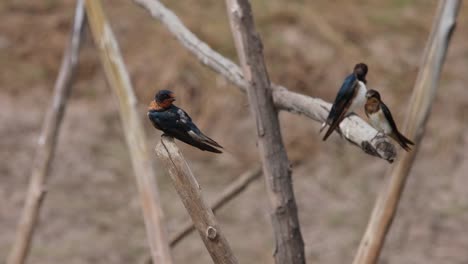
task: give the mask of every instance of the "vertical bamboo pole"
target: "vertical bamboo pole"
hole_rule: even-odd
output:
[[[67,101],[70,93],[74,76],[76,71],[80,46],[82,40],[83,30],[85,24],[84,5],[83,0],[78,0],[77,2],[74,20],[68,45],[65,50],[58,76],[55,83],[54,89],[53,100],[47,112],[39,139],[35,155],[27,194],[23,210],[12,249],[7,260],[7,264],[20,264],[25,263],[32,241],[33,236],[38,220],[41,206],[46,193],[46,182],[50,166],[55,152],[56,144]]]
[[[436,18],[433,25],[432,32],[426,47],[424,57],[412,95],[409,112],[407,116],[405,134],[410,138],[414,139],[415,145],[414,149],[410,152],[404,152],[392,168],[389,174],[390,178],[388,186],[380,194],[374,208],[364,236],[361,241],[359,248],[354,260],[353,264],[372,264],[377,262],[387,234],[394,218],[403,189],[411,168],[419,149],[419,146],[423,137],[426,125],[430,112],[433,100],[435,96],[442,68],[452,33],[455,26],[458,12],[460,4],[460,0],[441,0],[437,12]]]
[[[150,160],[146,139],[141,121],[141,116],[137,110],[137,100],[134,94],[128,73],[119,50],[118,44],[108,23],[102,8],[101,1],[97,0],[86,0],[86,9],[91,29],[105,72],[108,81],[118,98],[120,109],[120,114],[125,135],[130,154],[139,192],[146,227],[147,235],[150,246],[152,258],[154,263],[172,264],[172,263],[166,231],[163,224],[163,212],[161,208],[159,196],[155,179],[155,173]]]
[[[304,248],[292,183],[290,165],[282,139],[277,110],[273,100],[273,93],[263,55],[263,45],[259,36],[256,31],[250,3],[248,0],[226,0],[228,14],[231,28],[241,67],[248,83],[247,92],[252,115],[256,121],[258,143],[270,204],[270,209],[275,241],[274,257],[277,264],[300,264],[305,263]]]
[[[195,227],[199,232],[200,236],[212,259],[215,264],[237,264],[238,262],[231,249],[229,244],[216,219],[212,210],[203,199],[200,187],[184,158],[174,142],[173,137],[162,136],[161,141],[156,148],[156,153],[168,170],[172,180],[173,185],[189,214]]]

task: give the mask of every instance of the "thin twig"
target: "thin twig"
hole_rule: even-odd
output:
[[[76,70],[80,46],[82,41],[83,29],[85,24],[84,3],[82,0],[78,0],[76,7],[74,20],[71,32],[70,40],[64,53],[59,73],[55,83],[53,101],[50,105],[45,118],[41,134],[39,138],[33,165],[26,199],[13,246],[7,261],[8,264],[20,264],[24,263],[28,255],[32,239],[37,223],[42,203],[46,193],[46,180],[49,173],[49,168],[54,156],[56,144],[67,101],[69,96]]]
[[[413,93],[406,123],[405,133],[409,138],[413,138],[416,145],[412,152],[404,153],[389,172],[389,183],[379,195],[370,220],[353,263],[356,264],[372,264],[377,262],[387,234],[393,221],[402,192],[407,178],[418,151],[425,129],[437,88],[441,71],[453,30],[455,26],[458,12],[461,0],[441,0],[439,4],[436,19],[434,22],[431,35],[427,44],[425,52]]]
[[[257,130],[258,145],[267,187],[267,192],[270,202],[270,210],[275,240],[275,247],[274,256],[276,264],[305,264],[304,247],[292,183],[290,166],[286,151],[283,144],[277,111],[273,102],[272,89],[263,55],[263,44],[256,30],[249,0],[226,0],[227,11],[236,48],[240,63],[249,85],[247,91],[251,112],[256,122]]]
[[[156,147],[156,153],[168,170],[172,180],[173,185],[180,197],[203,241],[215,264],[238,263],[238,262],[218,224],[213,212],[203,199],[199,185],[187,164],[184,158],[174,142],[173,138],[163,135],[160,142]]]
[[[240,67],[214,50],[201,40],[186,27],[174,13],[157,0],[132,0],[148,11],[153,17],[161,22],[181,43],[186,48],[197,57],[199,61],[221,75],[234,84],[241,90],[246,92],[248,87],[248,83],[245,78]],[[363,120],[356,115],[352,115],[344,120],[340,125],[346,139],[362,149],[369,154],[391,162],[395,159],[396,155],[395,147],[387,138],[375,137],[377,131]],[[271,83],[273,100],[277,109],[304,115],[315,121],[322,122],[327,118],[331,104],[320,99],[311,97],[290,91],[283,86]]]
[[[108,23],[102,8],[101,1],[97,0],[86,0],[86,8],[89,22],[96,46],[99,52],[100,58],[103,65],[108,82],[113,89],[118,98],[121,118],[126,140],[128,146],[140,196],[140,200],[145,222],[148,240],[150,245],[151,253],[154,263],[170,264],[172,261],[166,231],[163,224],[163,212],[159,203],[160,201],[155,176],[155,172],[149,154],[146,138],[141,121],[141,116],[138,112],[137,105],[137,101],[131,84],[129,75],[126,68],[119,50],[118,44]]]
[[[260,167],[258,167],[248,171],[244,173],[240,176],[234,181],[227,186],[215,200],[210,207],[214,213],[215,213],[226,204],[234,198],[240,194],[256,179],[260,178],[262,171]],[[181,228],[171,237],[170,242],[170,246],[173,247],[179,243],[185,237],[195,230],[195,228],[192,221],[189,220],[183,224]]]

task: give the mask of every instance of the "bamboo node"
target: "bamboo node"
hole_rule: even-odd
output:
[[[212,226],[208,226],[208,228],[206,230],[206,237],[211,240],[215,240],[217,237],[217,230]]]

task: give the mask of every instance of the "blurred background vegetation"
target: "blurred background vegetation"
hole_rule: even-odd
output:
[[[67,109],[49,182],[49,188],[30,257],[29,263],[141,263],[148,254],[143,223],[130,163],[120,123],[116,99],[106,83],[89,31],[80,58],[79,71]],[[266,61],[271,79],[295,91],[332,101],[343,79],[358,61],[369,64],[368,85],[380,91],[387,105],[391,108],[397,122],[402,126],[413,83],[435,11],[436,1],[408,0],[303,1],[256,0],[252,2],[258,29],[264,42]],[[189,113],[202,130],[226,147],[228,154],[212,155],[180,144],[209,201],[237,175],[259,163],[253,128],[245,95],[201,64],[179,44],[165,28],[129,0],[104,0],[107,15],[117,36],[140,103],[141,115],[145,122],[148,138],[152,146],[158,141],[160,132],[154,130],[146,119],[146,106],[158,89],[173,89],[178,97],[177,104]],[[449,50],[428,130],[405,191],[399,211],[381,259],[381,263],[468,263],[468,238],[464,235],[468,218],[468,131],[468,74],[468,8],[462,4],[457,28]],[[0,2],[0,175],[0,259],[6,259],[23,203],[33,155],[46,108],[51,101],[51,93],[69,31],[74,9],[74,0],[49,1],[5,0]],[[319,124],[306,118],[281,112],[282,131],[290,159],[302,162],[295,167],[293,176],[307,258],[310,263],[345,263],[351,261],[362,235],[376,196],[385,180],[384,173],[390,165],[384,161],[368,156],[335,135],[323,143],[318,134]],[[273,244],[263,181],[259,181],[218,213],[219,220],[241,263],[272,263]],[[165,2],[195,34],[225,56],[237,61],[225,11],[224,1],[204,0],[166,1]],[[158,169],[162,200],[169,232],[175,231],[188,217],[163,170]],[[197,234],[193,234],[172,250],[177,263],[210,263],[210,259]]]

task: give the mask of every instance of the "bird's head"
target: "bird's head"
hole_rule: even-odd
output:
[[[371,89],[366,92],[366,98],[369,99],[374,98],[378,100],[379,102],[381,99],[379,92],[375,90]]]
[[[357,64],[356,64],[353,71],[357,78],[361,81],[366,82],[366,78],[365,78],[368,71],[368,66],[364,63],[359,63]]]
[[[175,94],[172,91],[168,90],[161,90],[156,93],[154,100],[160,105],[165,103],[169,103],[169,104],[176,100],[175,98]]]
[[[170,107],[175,100],[175,95],[172,91],[168,90],[161,90],[156,93],[156,94],[153,101],[150,104],[149,109],[152,110],[164,109]]]

